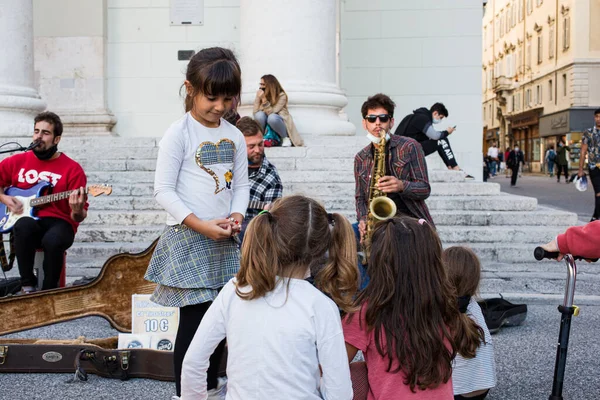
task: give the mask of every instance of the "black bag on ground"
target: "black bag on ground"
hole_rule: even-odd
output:
[[[502,298],[492,298],[478,301],[485,319],[486,324],[491,334],[497,333],[502,326],[516,326],[521,324],[525,321],[527,314],[527,304],[514,304]]]

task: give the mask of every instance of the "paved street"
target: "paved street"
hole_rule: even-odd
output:
[[[555,302],[530,305],[527,320],[523,326],[504,328],[493,337],[496,354],[498,385],[490,394],[489,400],[533,400],[548,398],[551,389],[560,318]],[[125,382],[90,375],[88,382],[66,383],[73,374],[0,374],[1,399],[25,398],[38,400],[63,399],[126,399],[135,400],[157,399],[168,400],[174,392],[174,383],[139,379],[133,379]],[[580,316],[574,319],[571,334],[564,394],[567,400],[586,400],[600,398],[600,344],[597,339],[600,322],[600,306],[582,306]],[[103,319],[95,317],[83,319],[20,333],[12,336],[24,338],[70,338],[82,335],[89,337],[106,337],[118,334]]]
[[[575,188],[573,184],[565,184],[564,175],[561,179],[561,183],[557,183],[556,177],[551,177],[539,175],[524,175],[518,179],[515,187],[510,188],[510,179],[501,174],[494,178],[488,180],[488,182],[499,183],[503,192],[518,195],[534,197],[538,199],[539,204],[551,207],[570,211],[578,214],[579,218],[582,222],[588,222],[592,215],[594,207],[594,191],[588,179],[588,189],[584,192],[580,192]]]

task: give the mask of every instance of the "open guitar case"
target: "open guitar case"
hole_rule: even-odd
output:
[[[7,334],[89,316],[101,316],[108,320],[111,325],[120,332],[131,332],[131,299],[133,294],[151,294],[156,284],[144,280],[144,275],[157,242],[156,239],[145,251],[136,254],[124,253],[113,256],[105,262],[98,276],[87,284],[0,298],[0,373],[74,373],[78,379],[86,380],[89,373],[105,377],[125,380],[129,378],[145,378],[169,381],[174,381],[173,352],[139,348],[131,349],[117,349],[117,337],[89,340],[82,337],[71,340],[13,339],[1,336]]]

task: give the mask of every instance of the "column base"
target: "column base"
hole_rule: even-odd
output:
[[[320,136],[354,136],[357,128],[348,120],[347,116],[342,110],[347,104],[347,99],[343,91],[333,84],[314,82],[290,81],[284,89],[288,95],[288,109],[293,118],[301,137]],[[242,93],[242,105],[239,109],[240,115],[251,115],[256,91]]]
[[[63,111],[57,110],[56,112],[61,118],[64,128],[64,132],[72,136],[107,136],[112,135],[112,129],[117,121],[116,117],[108,111],[100,112],[95,112],[75,111],[71,110],[67,111]]]
[[[36,114],[42,111],[46,108],[46,103],[38,96],[36,91],[32,88],[5,86],[0,86],[0,137],[9,137],[30,136],[33,132],[33,120]]]

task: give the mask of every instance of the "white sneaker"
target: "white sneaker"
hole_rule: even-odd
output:
[[[180,400],[180,397],[175,395],[174,394],[171,398],[171,400]]]
[[[281,147],[290,147],[292,146],[291,139],[290,141],[289,137],[286,137],[282,139]]]

